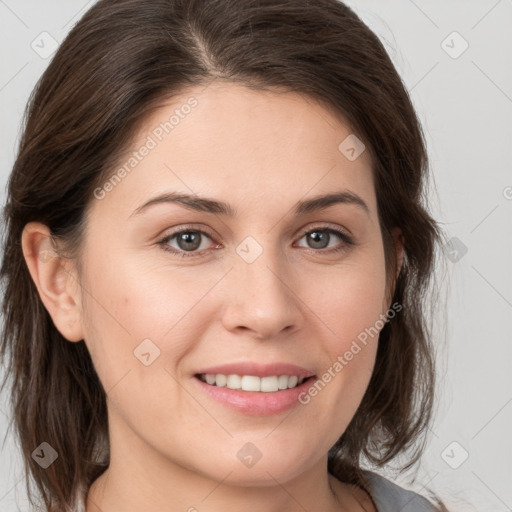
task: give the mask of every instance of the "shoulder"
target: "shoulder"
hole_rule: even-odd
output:
[[[375,503],[378,512],[395,512],[399,510],[402,512],[438,512],[433,504],[424,497],[413,491],[407,490],[378,474],[367,470],[362,470],[369,481],[369,493]]]

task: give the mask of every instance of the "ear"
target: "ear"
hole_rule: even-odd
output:
[[[399,227],[395,227],[391,232],[392,237],[393,241],[393,245],[395,249],[396,261],[396,270],[395,275],[391,281],[391,278],[387,279],[386,290],[385,299],[384,297],[383,307],[385,311],[390,309],[392,300],[396,284],[396,281],[400,272],[402,266],[404,253],[404,240],[402,232]]]
[[[402,232],[399,227],[395,227],[392,231],[392,235],[394,240],[394,244],[396,249],[396,259],[397,263],[396,272],[396,278],[398,278],[402,265],[403,261],[404,249],[404,240]]]
[[[31,276],[39,293],[40,298],[51,317],[56,327],[63,337],[72,342],[80,341],[84,338],[81,320],[81,307],[79,291],[80,287],[76,273],[70,261],[59,256],[56,250],[55,244],[48,227],[40,222],[30,222],[24,226],[21,243],[23,254]]]

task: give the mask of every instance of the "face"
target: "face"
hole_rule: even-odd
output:
[[[337,148],[352,133],[349,127],[316,101],[294,93],[252,91],[240,85],[214,83],[206,88],[190,89],[155,111],[145,122],[132,148],[139,155],[130,161],[130,153],[112,172],[112,178],[96,191],[88,214],[84,248],[80,311],[83,336],[108,397],[109,418],[114,454],[139,463],[150,455],[169,465],[178,464],[210,479],[231,473],[229,480],[243,486],[269,481],[269,473],[282,483],[315,466],[344,431],[359,407],[373,370],[379,336],[361,336],[365,329],[380,327],[388,307],[383,246],[368,150],[356,157]],[[201,382],[196,375],[223,365],[259,364],[218,372],[251,376],[295,375],[299,370],[271,365],[282,364],[294,365],[314,376],[295,389],[264,392],[233,391]],[[298,208],[299,204],[330,194],[338,194],[339,200],[321,208]],[[202,202],[202,210],[192,207],[192,202],[207,198],[228,205],[223,209]],[[191,195],[186,204],[168,200],[172,194]],[[262,385],[263,380],[248,378],[243,385]],[[269,379],[264,384],[270,386],[286,380]]]

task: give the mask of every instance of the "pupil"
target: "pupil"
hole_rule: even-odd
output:
[[[327,233],[320,231],[315,231],[311,233],[310,234],[310,238],[312,239],[314,248],[325,248],[326,245],[324,243],[323,245],[321,241],[318,241],[318,238],[324,237],[324,241],[325,243],[325,238],[327,234]],[[319,243],[320,247],[318,245]]]
[[[178,241],[183,243],[185,246],[180,248],[187,250],[191,250],[196,249],[199,245],[198,240],[199,242],[199,235],[198,233],[186,232],[187,233],[182,233],[180,237],[178,237]],[[180,246],[182,245],[180,242]],[[192,246],[189,245],[191,244]]]

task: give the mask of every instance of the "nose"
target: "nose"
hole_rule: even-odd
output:
[[[292,271],[286,264],[286,259],[275,251],[265,248],[257,258],[251,262],[242,256],[234,258],[234,267],[225,283],[226,301],[223,317],[224,327],[231,332],[240,331],[249,331],[252,337],[261,340],[275,339],[281,336],[291,334],[302,327],[304,320],[304,312],[305,305],[296,292],[297,282]]]

